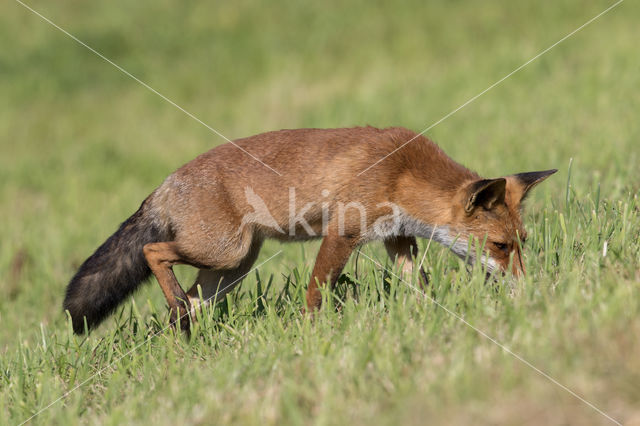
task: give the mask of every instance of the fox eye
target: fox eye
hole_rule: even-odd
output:
[[[504,252],[507,252],[508,250],[508,245],[505,243],[495,242],[493,243],[496,248]]]

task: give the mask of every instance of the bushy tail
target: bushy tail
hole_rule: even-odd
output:
[[[128,296],[134,292],[151,273],[143,253],[143,246],[148,243],[162,241],[167,239],[168,230],[159,228],[150,217],[147,198],[133,215],[120,225],[119,229],[96,250],[80,267],[78,271],[67,286],[63,309],[70,311],[74,332],[80,334],[84,332],[84,323],[85,317],[89,329],[98,325]]]

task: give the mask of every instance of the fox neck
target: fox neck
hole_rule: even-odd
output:
[[[402,208],[401,231],[404,235],[414,236],[435,241],[449,248],[459,257],[471,264],[477,262],[475,250],[470,249],[469,237],[470,233],[459,225],[459,217],[462,204],[462,189],[476,178],[475,174],[465,169],[469,173],[449,174],[445,185],[442,180],[434,179],[427,180],[417,179],[415,175],[406,175],[400,178],[396,193],[396,203]],[[483,255],[481,261],[486,266],[489,272],[498,268],[497,263],[490,257]]]
[[[457,168],[452,167],[452,172],[442,171],[433,177],[433,170],[430,176],[422,176],[414,170],[410,170],[398,177],[392,201],[402,208],[406,214],[416,222],[429,227],[455,227],[462,202],[462,189],[479,176],[456,164]],[[426,238],[430,236],[418,235]]]

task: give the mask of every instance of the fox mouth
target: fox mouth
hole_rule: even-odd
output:
[[[505,271],[499,269],[495,270],[491,270],[484,265],[485,264],[479,265],[475,263],[466,262],[465,266],[466,270],[469,275],[473,275],[473,271],[475,267],[482,267],[484,270],[484,284],[494,283],[493,284],[497,283],[500,277],[504,277],[506,275]]]
[[[469,274],[473,274],[473,267],[480,267],[484,269],[485,281],[489,281],[491,280],[496,281],[498,277],[502,276],[503,278],[507,272],[500,268],[496,268],[485,263],[484,262],[479,265],[474,261],[468,262],[466,264],[466,269]]]

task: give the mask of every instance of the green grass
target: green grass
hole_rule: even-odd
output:
[[[412,290],[365,256],[389,266],[380,244],[368,245],[344,272],[357,286],[343,284],[326,300],[340,309],[325,308],[313,322],[299,315],[318,244],[266,244],[257,263],[283,252],[251,274],[223,304],[202,314],[190,340],[164,329],[168,321],[164,300],[155,281],[147,285],[111,319],[86,338],[72,336],[61,307],[64,288],[77,267],[171,171],[223,140],[11,0],[0,5],[0,368],[0,423],[19,424],[71,389],[71,393],[33,419],[35,424],[120,423],[309,424],[538,423],[567,424],[608,423],[606,418],[457,319],[455,313],[619,421],[640,422],[640,200],[640,100],[637,45],[638,3],[628,0],[428,132],[455,159],[487,177],[555,167],[561,170],[534,191],[526,212],[528,276],[520,281],[485,284],[480,269],[469,272],[444,248],[431,244],[426,259],[437,304]],[[400,125],[421,131],[613,3],[608,1],[490,2],[232,2],[220,5],[186,2],[33,2],[28,4],[232,139],[278,128]],[[195,273],[185,266],[176,272],[186,288]]]

